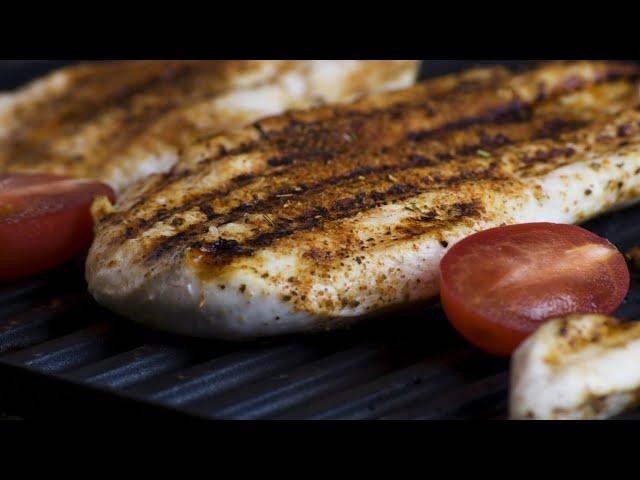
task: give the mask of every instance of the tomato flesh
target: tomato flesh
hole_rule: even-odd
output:
[[[446,314],[455,328],[473,344],[492,354],[507,356],[545,320],[570,313],[613,313],[624,299],[629,288],[629,272],[623,255],[607,240],[577,226],[546,223],[531,223],[494,228],[469,236],[452,247],[442,260],[440,267],[441,301]]]
[[[93,199],[101,195],[107,196],[113,203],[115,199],[114,191],[107,186],[98,182],[53,175],[0,175],[0,279],[8,279],[31,275],[64,263],[89,246],[93,236],[90,208]]]

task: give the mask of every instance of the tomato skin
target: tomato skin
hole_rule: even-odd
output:
[[[48,175],[22,175],[8,176],[4,175],[0,180],[10,180],[19,187],[12,189],[13,185],[0,192],[0,205],[15,201],[21,205],[21,210],[14,215],[8,214],[0,218],[0,279],[4,280],[32,275],[64,263],[87,248],[94,237],[90,207],[94,198],[100,195],[105,195],[112,201],[116,200],[111,188],[97,182],[83,182],[68,191],[57,192],[53,186],[50,192],[46,192],[48,186],[70,178]],[[35,195],[22,195],[18,189],[22,185],[44,187],[45,193],[39,192]]]
[[[577,226],[546,223],[533,223],[494,228],[470,236],[453,246],[442,260],[440,267],[441,303],[452,325],[470,342],[486,352],[500,356],[507,356],[545,320],[570,313],[613,313],[624,299],[629,288],[630,278],[625,259],[619,251],[605,239]]]
[[[450,322],[459,333],[468,341],[482,350],[495,356],[506,357],[510,356],[520,343],[526,339],[532,332],[526,329],[519,330],[507,327],[499,323],[488,320],[483,316],[478,314],[461,302],[448,290],[442,289],[441,294],[441,304]]]

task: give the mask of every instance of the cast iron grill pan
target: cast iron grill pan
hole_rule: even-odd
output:
[[[61,268],[36,278],[0,286],[0,411],[29,417],[126,416],[152,416],[221,419],[502,419],[507,417],[508,361],[487,356],[462,340],[449,325],[438,305],[417,311],[395,313],[344,332],[243,343],[232,343],[193,339],[156,332],[132,325],[97,305],[86,291],[81,258]],[[623,252],[640,241],[640,207],[635,207],[590,221],[586,227],[615,243]],[[618,313],[622,317],[640,319],[640,275],[634,271],[630,293]],[[458,70],[476,62],[426,62],[425,68],[435,74]],[[11,66],[22,82],[25,65]],[[12,86],[12,77],[3,75],[4,88]],[[622,418],[636,418],[640,411],[628,413]],[[31,65],[31,71],[43,73],[37,68]]]

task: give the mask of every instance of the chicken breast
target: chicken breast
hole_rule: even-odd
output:
[[[181,148],[200,138],[244,125],[264,116],[279,113],[289,108],[301,108],[324,103],[345,101],[368,92],[409,86],[415,81],[419,61],[369,61],[361,60],[295,61],[263,60],[259,61],[125,61],[78,65],[59,70],[17,91],[0,95],[0,172],[43,172],[95,178],[107,182],[118,191],[147,174],[166,171],[176,162]]]
[[[342,328],[359,320],[404,305],[430,301],[439,294],[438,265],[447,248],[471,233],[497,225],[536,221],[579,222],[610,209],[633,203],[640,197],[640,119],[637,68],[625,64],[602,62],[561,62],[542,65],[528,72],[512,74],[499,70],[482,70],[422,83],[406,90],[370,96],[352,104],[299,111],[262,120],[249,127],[218,136],[190,148],[169,173],[150,177],[129,189],[113,208],[105,202],[95,203],[96,237],[87,260],[86,276],[91,293],[100,303],[129,318],[157,328],[196,336],[235,339]]]
[[[598,315],[574,315],[549,321],[542,326],[516,350],[512,359],[511,373],[510,416],[515,419],[604,419],[620,413],[640,403],[640,322],[623,322],[615,318]]]

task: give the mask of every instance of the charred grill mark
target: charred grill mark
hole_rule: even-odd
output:
[[[388,203],[401,201],[433,189],[445,189],[454,185],[470,181],[489,180],[497,181],[510,179],[510,175],[501,173],[499,161],[488,159],[478,162],[478,157],[469,157],[470,162],[475,160],[475,164],[462,165],[447,176],[433,171],[429,167],[415,168],[407,167],[401,180],[383,176],[379,170],[375,172],[358,188],[359,183],[352,178],[351,184],[340,184],[335,193],[324,191],[327,185],[317,185],[307,189],[301,196],[301,206],[288,213],[272,200],[262,201],[233,210],[217,219],[222,224],[236,220],[246,211],[253,213],[270,211],[274,217],[270,230],[261,232],[228,249],[215,249],[215,257],[207,259],[207,264],[221,266],[242,255],[251,255],[258,249],[266,247],[281,238],[320,227],[326,223],[345,219]],[[208,224],[194,226],[188,233],[174,236],[153,250],[150,259],[157,259],[161,254],[179,246],[185,246],[187,240],[194,238],[206,231]],[[534,163],[547,162],[557,157],[572,157],[575,153],[572,147],[548,145],[534,153]],[[454,203],[447,214],[447,218],[469,218],[478,215],[478,204]],[[427,223],[436,219],[433,211],[421,212],[411,220]],[[404,227],[407,235],[424,227]],[[640,130],[640,125],[628,122],[623,124]],[[522,160],[521,168],[527,167],[527,160]],[[344,195],[336,200],[329,200],[337,197],[339,191]],[[313,208],[303,207],[306,205],[317,205]],[[286,212],[288,218],[279,217]],[[360,170],[350,173],[364,173]],[[326,192],[326,200],[321,196]],[[584,131],[577,134],[584,135]]]
[[[493,179],[501,178],[496,172],[496,165],[492,163],[473,170],[469,169],[446,178],[435,175],[418,176],[413,183],[393,183],[382,190],[371,190],[364,192],[358,192],[355,196],[334,201],[328,208],[321,206],[305,209],[296,217],[284,219],[274,217],[272,229],[260,233],[241,242],[234,243],[228,248],[215,248],[210,252],[202,251],[201,242],[189,243],[209,229],[207,223],[194,226],[189,230],[168,238],[159,239],[156,246],[152,248],[147,260],[155,261],[165,254],[181,246],[198,247],[203,254],[211,253],[214,255],[207,255],[207,265],[223,266],[239,256],[251,256],[258,250],[269,246],[277,240],[299,233],[322,227],[326,223],[346,219],[393,201],[401,201],[429,190],[434,187],[443,188],[470,181]],[[461,203],[453,206],[458,210],[455,215],[460,217],[474,215],[475,211],[470,209]],[[375,185],[369,184],[369,188],[383,186],[382,182]],[[253,208],[250,212],[257,213],[258,209]],[[425,221],[429,218],[427,213]]]
[[[516,141],[503,133],[490,134],[485,131],[480,131],[479,135],[480,139],[478,143],[468,146],[462,147],[459,151],[460,154],[465,155],[470,155],[477,154],[478,151],[483,151],[495,149],[504,146],[514,144]],[[449,158],[453,156],[449,154]]]
[[[237,207],[233,208],[225,214],[216,214],[209,205],[214,199],[225,196],[229,191],[215,191],[199,197],[190,202],[185,203],[171,210],[158,209],[151,218],[139,222],[135,231],[142,231],[158,222],[166,220],[173,215],[183,213],[197,206],[207,215],[207,220],[216,220],[217,225],[237,221],[244,213],[258,213],[267,212],[280,206],[282,199],[282,195],[296,199],[310,192],[320,192],[328,186],[338,186],[344,183],[367,175],[384,173],[398,170],[404,167],[409,168],[420,166],[411,161],[402,166],[384,165],[376,168],[372,167],[359,167],[342,176],[331,177],[311,186],[300,183],[288,188],[280,189],[265,199],[249,203],[240,203]],[[210,209],[208,214],[203,210],[203,206]]]
[[[464,202],[462,203],[455,203],[451,206],[450,211],[450,215],[454,217],[468,217],[477,215],[479,210],[478,206],[478,202]]]
[[[418,131],[408,132],[406,138],[411,141],[416,142],[421,142],[432,139],[438,136],[478,124],[499,123],[507,123],[522,122],[530,118],[530,113],[523,113],[531,111],[528,105],[519,100],[515,100],[506,105],[498,107],[490,110],[484,114],[453,121],[445,124],[437,128]]]
[[[503,72],[495,73],[489,77],[482,79],[462,80],[440,92],[430,93],[429,82],[415,88],[417,97],[407,102],[400,101],[381,108],[353,109],[348,107],[331,109],[332,115],[328,118],[322,115],[319,120],[303,121],[295,118],[296,112],[286,114],[290,119],[283,126],[268,130],[270,119],[257,122],[253,128],[258,128],[273,145],[282,148],[296,148],[295,143],[291,144],[291,139],[303,139],[303,143],[296,147],[304,150],[310,148],[305,139],[330,138],[330,133],[354,129],[356,125],[368,124],[368,129],[377,122],[384,122],[388,118],[397,122],[417,113],[425,119],[433,117],[441,105],[445,105],[457,96],[464,99],[464,94],[484,92],[488,95],[495,94],[494,90],[507,84],[513,78],[513,74],[507,75]],[[555,95],[571,92],[576,89],[575,75],[573,81],[561,83],[554,88],[546,88],[541,84],[538,93],[528,101],[516,97],[502,105],[495,106],[483,114],[451,121],[435,128],[407,133],[407,138],[417,141],[422,141],[449,131],[458,130],[479,123],[510,123],[527,121],[531,115],[531,106]],[[582,81],[581,86],[584,87],[603,82],[612,82],[626,76],[632,76],[636,69],[628,66],[613,64],[610,69],[592,79]],[[459,106],[470,104],[470,98]],[[361,141],[366,142],[369,137],[365,136]]]
[[[533,106],[555,95],[566,93],[585,88],[591,85],[614,82],[622,78],[628,78],[632,80],[638,77],[639,73],[638,69],[630,65],[614,65],[609,69],[596,75],[592,81],[576,75],[570,75],[563,79],[556,88],[547,88],[543,82],[538,85],[537,92],[530,100],[516,97],[506,104],[498,106],[482,114],[447,123],[437,128],[407,133],[407,139],[418,142],[432,138],[434,134],[461,129],[475,124],[492,123],[506,123],[525,122],[531,119]],[[499,88],[501,84],[497,82],[493,88]]]
[[[153,219],[148,221],[143,220],[137,225],[128,227],[137,233],[150,227],[154,224],[158,222],[164,221],[171,217],[175,213],[182,213],[183,211],[174,212],[169,210],[165,208],[161,208],[156,210],[155,214]]]
[[[629,144],[630,142],[625,136],[635,135],[635,142],[639,142],[640,126],[640,122],[629,121],[623,117],[616,117],[612,125],[608,122],[601,123],[591,133],[591,138],[586,137],[576,140],[576,142],[585,145],[585,151],[598,152],[602,153],[607,151],[611,151]],[[550,145],[542,146],[533,152],[525,154],[522,158],[517,170],[522,174],[527,175],[527,170],[537,166],[543,166],[546,164],[552,164],[559,158],[563,158],[570,159],[576,154],[576,150],[573,145]],[[599,131],[612,129],[616,131],[622,126],[627,133],[624,137],[614,137],[601,133],[596,133]],[[618,121],[622,121],[621,125],[615,126]],[[591,193],[590,189],[587,195]]]
[[[355,202],[348,209],[332,212],[325,212],[322,219],[318,219],[316,212],[311,212],[296,219],[296,227],[283,228],[263,233],[230,250],[223,252],[214,252],[218,255],[206,255],[205,264],[210,267],[222,267],[240,256],[252,256],[259,250],[270,246],[279,240],[298,233],[303,233],[322,226],[322,223],[329,221],[337,221],[349,218],[355,213],[362,212],[375,208],[380,205],[363,196],[360,202]],[[475,218],[481,214],[484,209],[480,201],[474,200],[469,202],[457,203],[447,208],[443,215],[443,219],[439,219],[436,212],[430,211],[417,218],[411,218],[407,220],[422,222],[422,225],[400,225],[396,227],[391,242],[401,241],[416,236],[443,225],[452,226],[462,221]],[[304,255],[311,259],[314,263],[319,264],[330,261],[335,257],[342,257],[349,256],[352,251],[348,248],[334,252],[325,250],[321,248],[311,248]],[[466,181],[462,179],[451,179],[452,184]],[[366,250],[368,245],[362,243],[360,251]],[[356,257],[356,261],[360,262],[359,257]]]
[[[209,204],[215,199],[228,194],[231,190],[214,190],[204,195],[200,195],[181,205],[170,209],[162,208],[156,209],[153,215],[149,218],[145,219],[141,219],[135,223],[135,231],[140,232],[150,227],[156,223],[166,220],[174,215],[183,213],[197,207],[204,213],[208,220],[212,220],[218,216]],[[240,188],[249,184],[256,177],[248,175],[241,175],[232,179],[233,187]],[[101,222],[102,225],[117,223],[121,218],[117,216],[109,216],[102,217]],[[132,208],[131,210],[144,206],[146,200],[143,196]],[[250,207],[246,206],[244,211]]]
[[[385,239],[381,243],[391,244],[413,238],[431,231],[437,230],[442,233],[443,229],[450,228],[463,222],[478,218],[484,211],[484,207],[479,199],[474,199],[467,202],[458,202],[444,208],[440,215],[435,211],[426,212],[417,217],[409,217],[395,226],[391,238]],[[448,248],[448,242],[440,239],[440,243],[444,248]],[[367,250],[365,245],[361,250]]]
[[[329,117],[308,122],[295,117],[297,111],[285,113],[281,117],[288,117],[284,127],[267,128],[271,120],[258,121],[251,125],[259,133],[261,141],[266,141],[276,144],[282,143],[286,144],[286,138],[307,134],[314,130],[327,131],[326,122],[338,123],[346,119],[353,122],[368,120],[375,116],[389,116],[398,121],[410,109],[421,109],[432,115],[432,109],[426,101],[427,98],[442,98],[453,94],[467,92],[477,89],[491,87],[511,75],[507,70],[499,68],[491,69],[491,75],[485,78],[463,79],[445,87],[439,85],[442,79],[438,78],[422,82],[422,87],[425,91],[425,99],[417,106],[407,102],[397,102],[382,108],[376,108],[363,110],[352,110],[345,106],[344,108],[324,107],[331,112]],[[221,156],[246,153],[260,147],[259,141],[251,143],[201,160],[208,161]],[[300,146],[304,149],[305,145]]]
[[[247,174],[242,174],[232,178],[231,181],[237,187],[245,186],[255,179],[255,176]]]
[[[203,203],[199,205],[199,207],[200,211],[204,214],[208,220],[212,220],[212,219],[216,218],[217,214],[216,213],[212,207],[206,203]]]
[[[366,197],[366,193],[362,192],[351,198],[345,198],[337,200],[331,205],[331,210],[338,213],[343,212],[347,212],[353,210],[357,206],[364,205]]]
[[[513,142],[508,136],[501,132],[499,132],[494,135],[489,134],[483,130],[480,134],[481,139],[480,146],[483,147],[500,147],[508,144]]]
[[[336,175],[322,179],[310,185],[295,181],[288,187],[276,189],[264,199],[248,203],[242,203],[223,214],[205,213],[208,220],[216,220],[217,225],[237,221],[244,213],[262,213],[278,208],[284,198],[296,200],[308,193],[318,193],[331,186],[336,187],[350,183],[355,179],[366,178],[372,175],[396,174],[407,169],[433,167],[457,159],[463,163],[466,157],[474,158],[478,151],[487,150],[491,152],[496,149],[508,145],[512,145],[525,140],[531,135],[536,138],[543,138],[543,133],[551,135],[550,140],[555,140],[571,127],[577,129],[583,125],[578,122],[565,121],[566,129],[557,128],[549,129],[546,121],[539,132],[534,124],[533,131],[511,138],[503,133],[490,134],[484,129],[471,136],[480,138],[478,142],[445,152],[436,152],[435,159],[416,153],[409,153],[403,158],[401,153],[397,152],[388,158],[387,163],[383,160],[375,166],[371,165],[358,166],[341,175]],[[158,210],[150,219],[139,221],[138,228],[142,230],[175,214],[181,213],[198,206],[202,211],[202,205],[206,205],[229,194],[232,190],[218,190],[184,203],[168,212],[163,209]],[[272,175],[241,175],[231,180],[234,189],[251,185],[254,180],[258,180],[266,176],[287,178],[291,171],[286,170]],[[551,152],[542,149],[538,157],[526,155],[523,160],[524,164],[529,165],[538,161],[549,160],[563,154],[571,155],[570,148],[555,149]],[[364,153],[364,157],[375,156],[376,152]],[[403,187],[400,183],[393,188],[400,192]]]
[[[293,163],[293,158],[285,156],[283,157],[273,157],[267,160],[268,165],[275,167],[286,165],[289,165]]]
[[[160,242],[156,242],[155,246],[151,250],[147,257],[148,262],[153,262],[160,259],[166,254],[170,252],[173,247],[179,244],[179,243],[195,236],[195,232],[191,231],[185,231],[177,234],[165,240]]]
[[[496,116],[492,123],[499,125],[513,123],[524,123],[530,120],[533,115],[533,109],[537,103],[539,103],[550,97],[544,96],[537,96],[532,103],[528,103],[520,106],[520,108],[515,108],[508,110],[504,110],[496,112]]]
[[[213,253],[236,252],[239,244],[236,240],[220,238],[213,242],[203,243],[191,245],[198,248],[201,251],[207,253]]]
[[[543,148],[538,149],[534,154],[525,154],[522,160],[523,167],[527,167],[533,164],[538,164],[543,162],[547,162],[558,157],[564,157],[571,158],[575,153],[575,148],[568,146],[563,147],[552,147],[547,149]]]
[[[141,208],[146,204],[147,198],[156,194],[175,181],[190,176],[194,172],[187,170],[182,170],[175,173],[175,167],[172,171],[159,175],[159,179],[129,210],[129,212],[135,211]],[[287,170],[281,170],[270,173],[242,174],[233,177],[229,181],[232,185],[232,189],[219,189],[211,192],[204,196],[207,202],[228,195],[230,191],[246,186],[257,179],[264,177],[286,175]],[[309,152],[293,153],[289,155],[290,162],[285,161],[286,164],[292,164],[295,160],[303,158],[307,161],[314,159],[329,160],[333,158],[333,153],[322,151],[315,152]],[[198,199],[203,197],[199,197],[194,199],[186,200],[182,206],[173,208],[173,213],[180,213],[190,209],[197,205]],[[113,225],[121,220],[121,214],[110,214],[103,217],[100,221],[103,225],[109,224]],[[143,229],[165,218],[154,216],[152,218],[146,219],[142,219],[138,221],[139,228]],[[225,153],[230,156],[237,154],[245,153],[249,150],[246,144]]]
[[[422,155],[418,154],[410,154],[407,158],[408,163],[414,166],[418,167],[422,167],[435,166],[439,162],[432,159]],[[449,160],[453,157],[450,155],[444,158],[436,154],[436,158],[441,161]]]
[[[269,137],[262,127],[260,123],[261,122],[256,122],[253,124],[253,128],[257,130],[259,134],[261,139],[264,141],[268,141]]]
[[[337,198],[333,204],[324,204],[325,211],[315,212],[311,217],[298,214],[291,219],[275,218],[272,231],[261,233],[237,246],[233,250],[238,253],[240,247],[245,254],[251,254],[255,249],[295,232],[320,226],[325,222],[348,217],[348,216],[377,206],[389,201],[397,201],[433,187],[446,188],[456,176],[445,178],[434,175],[429,175],[415,179],[403,178],[390,184],[381,174],[391,172],[404,172],[408,174],[425,173],[413,171],[417,166],[406,161],[414,154],[426,159],[428,164],[438,164],[457,157],[445,149],[432,156],[410,151],[401,159],[391,159],[389,165],[379,161],[373,166],[362,165],[343,175],[335,176],[304,188],[287,190],[278,184],[278,193],[290,195],[308,205],[317,200],[322,202],[322,190],[328,187],[342,187],[336,192],[346,192],[354,197],[340,197],[334,193],[333,198]],[[282,204],[282,199],[268,194],[264,199],[241,204],[225,213],[213,218],[219,224],[233,221],[246,212],[252,213],[278,211]],[[162,241],[166,247],[155,249],[161,253],[186,244],[205,231],[206,225],[197,225],[188,231]],[[523,107],[519,100],[491,109],[498,124],[502,124],[504,117],[518,122],[522,120],[521,113],[513,117],[511,113],[524,111],[528,117],[528,105]],[[200,196],[187,202],[173,211],[179,211],[189,209],[204,198],[208,201],[222,199],[230,193],[226,191]],[[503,137],[490,136],[479,141],[492,144],[484,148],[496,148],[506,145],[516,140],[507,136]],[[360,189],[370,190],[374,186],[384,186],[383,190],[365,191],[363,196],[358,197],[354,196],[356,180],[360,176],[365,177]],[[458,182],[478,178],[478,172],[463,168],[456,178]],[[276,172],[286,180],[296,166]],[[492,172],[496,168],[497,163],[486,160],[484,170]],[[548,128],[548,135],[559,135],[563,128]],[[310,173],[308,165],[296,173],[301,175]],[[558,150],[546,158],[556,155],[568,155],[567,151]],[[433,140],[452,132],[441,132],[434,135]],[[397,155],[401,149],[390,149],[390,154]],[[340,160],[346,163],[350,160],[348,155],[344,155]],[[322,137],[336,133],[330,130],[319,136]],[[567,129],[578,128],[578,124],[566,127]],[[266,175],[260,174],[255,177],[261,179]],[[231,258],[227,253],[219,257]],[[287,156],[291,150],[284,148]],[[242,179],[249,184],[251,179]],[[426,147],[434,147],[430,142]],[[474,157],[471,151],[469,158]],[[345,131],[338,129],[337,133]]]
[[[631,133],[632,127],[631,125],[622,125],[618,127],[617,132],[617,136],[620,137],[625,137]]]
[[[533,137],[533,140],[547,138],[554,138],[566,132],[577,130],[587,126],[589,122],[583,120],[560,118],[554,118],[545,123],[536,136]]]
[[[442,99],[449,96],[493,87],[512,75],[508,70],[500,68],[494,68],[484,72],[486,76],[476,71],[477,78],[465,78],[464,75],[452,81],[445,78],[437,78],[425,81],[413,88],[417,96],[422,97],[421,101],[414,98],[408,101],[399,100],[381,107],[368,108],[364,110],[347,106],[341,108],[331,107],[326,107],[318,119],[305,121],[295,116],[305,113],[295,111],[283,114],[290,118],[285,126],[269,130],[264,139],[285,138],[292,135],[321,126],[329,122],[339,122],[345,119],[350,121],[367,120],[380,115],[389,116],[396,120],[409,109],[421,109],[429,115],[433,114],[432,108],[428,101],[430,99]],[[263,124],[269,125],[270,120],[256,122],[263,132],[267,132]]]
[[[431,222],[437,218],[437,213],[434,211],[428,211],[430,212],[423,213],[417,220],[421,222]]]
[[[636,66],[629,64],[618,64],[619,68],[616,68],[608,70],[603,73],[595,79],[599,82],[612,82],[624,78],[628,78],[633,81],[640,79],[640,70]]]
[[[299,151],[293,151],[287,155],[271,157],[267,160],[267,164],[272,167],[288,166],[301,161],[306,163],[314,161],[325,161],[332,160],[335,156],[335,152],[331,150],[319,149],[303,149]]]
[[[365,147],[371,140],[383,134],[386,120],[380,120],[389,116],[390,112],[410,115],[415,111],[424,110],[424,100],[413,100],[415,105],[403,106],[400,112],[394,112],[394,105],[378,110],[354,111],[347,109],[334,108],[336,119],[320,120],[318,124],[311,122],[304,122],[290,118],[281,130],[275,129],[266,134],[270,139],[267,146],[254,142],[230,150],[227,154],[233,156],[235,149],[244,153],[251,151],[257,151],[273,149],[285,152],[287,157],[294,157],[297,149],[299,158],[305,162],[314,159],[310,152],[314,143],[330,141],[319,151],[324,151],[328,159],[334,153],[342,152],[346,149],[356,149]],[[435,138],[454,131],[466,128],[477,123],[497,123],[521,122],[531,117],[531,104],[517,98],[512,98],[501,105],[495,105],[483,115],[458,119],[427,131],[413,132],[415,139],[421,141]],[[616,64],[609,67],[612,72],[598,75],[595,81],[615,80],[631,73]],[[545,97],[539,93],[532,99],[538,102],[544,98],[563,93],[561,85],[546,89]],[[436,158],[442,162],[452,158],[451,152],[436,152]],[[360,128],[365,128],[366,135],[357,135],[355,144],[351,134]],[[171,184],[176,178],[170,175],[165,178],[163,185]],[[260,129],[267,132],[261,122],[256,122]],[[377,124],[371,117],[375,115],[380,118]],[[264,176],[263,172],[258,172],[255,177]],[[350,138],[345,143],[340,136]],[[513,77],[509,76],[502,82],[506,82]],[[241,178],[243,184],[249,178]],[[315,159],[324,159],[322,154]],[[492,89],[499,85],[494,82]],[[286,168],[280,172],[288,173]],[[160,190],[163,186],[159,186],[155,191]],[[220,191],[221,196],[227,194]],[[270,124],[267,119],[264,124]],[[111,221],[117,221],[116,216]],[[485,90],[490,94],[492,90]],[[450,99],[447,94],[445,100]]]
[[[170,183],[172,171],[169,172],[158,174],[155,182],[152,187],[146,190],[146,194],[141,196],[127,211],[135,211],[144,206],[147,200],[147,196],[155,194]],[[113,224],[119,222],[121,219],[121,215],[115,214],[110,214],[104,217],[100,220],[102,224]]]

